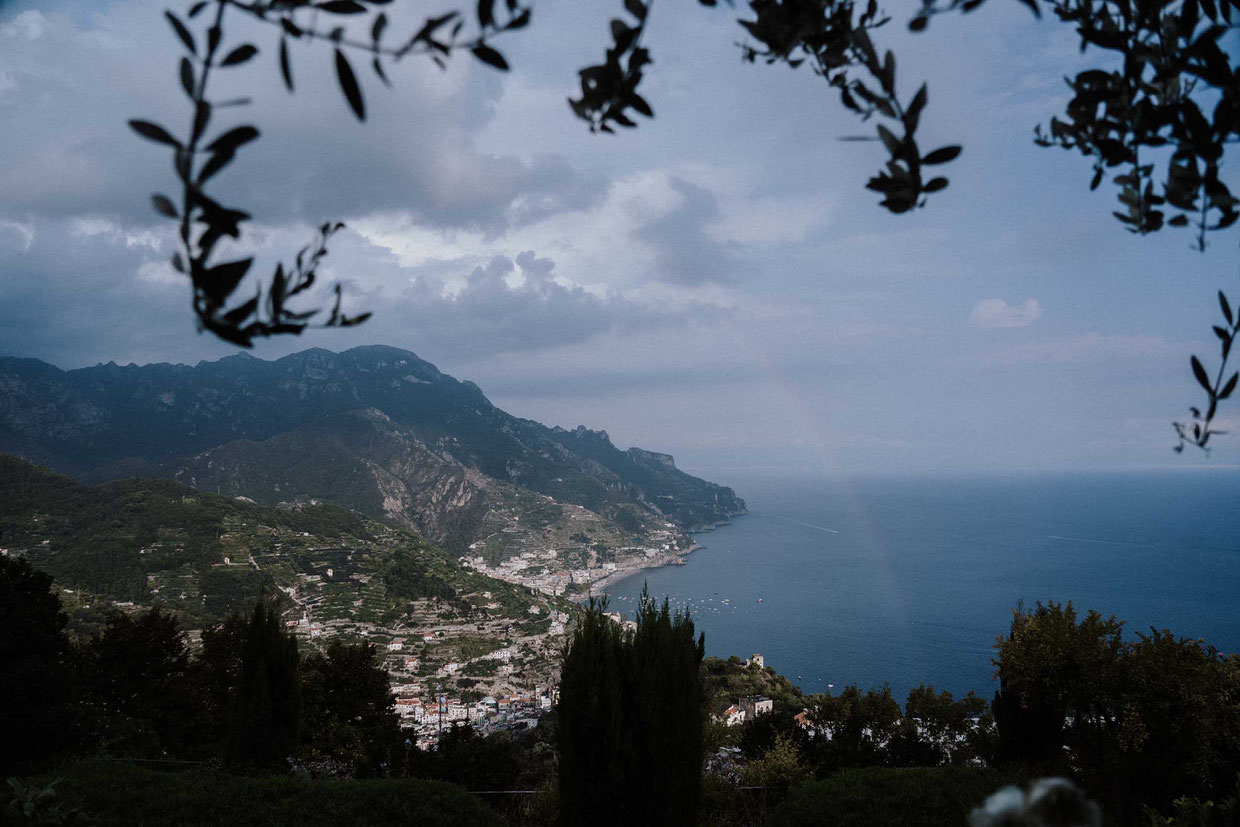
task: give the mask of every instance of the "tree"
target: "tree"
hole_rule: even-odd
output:
[[[86,688],[96,707],[96,738],[105,749],[139,757],[155,757],[168,754],[182,754],[188,746],[196,723],[188,683],[189,656],[183,633],[175,616],[155,608],[134,617],[117,611],[108,618],[102,632],[88,643],[83,653]]]
[[[351,764],[354,773],[376,774],[388,767],[400,742],[399,722],[395,711],[388,673],[377,658],[375,645],[363,642],[351,645],[334,638],[322,653],[312,653],[301,663],[301,681],[303,750],[310,758],[339,760]]]
[[[999,729],[1001,758],[1014,761],[1056,762],[1062,758],[1063,734],[1069,717],[1076,732],[1108,725],[1104,710],[1109,708],[1122,644],[1122,622],[1090,610],[1080,622],[1072,604],[1039,603],[1033,611],[1014,610],[1009,636],[997,638],[995,663],[1001,687],[992,706]]]
[[[995,703],[1002,750],[1006,757],[1033,762],[1057,762],[1064,768],[1072,768],[1122,822],[1137,819],[1144,804],[1164,810],[1178,796],[1226,792],[1240,767],[1240,660],[1195,640],[1177,638],[1166,630],[1153,630],[1132,643],[1122,640],[1122,623],[1092,611],[1080,619],[1071,604],[1050,604],[1014,614],[1011,634],[997,641],[999,678],[1003,687]]]
[[[256,605],[244,633],[239,686],[231,712],[228,756],[233,763],[271,769],[282,766],[295,752],[298,744],[300,708],[299,658],[296,637],[283,631],[278,609],[273,600],[261,600]]]
[[[321,311],[292,309],[286,302],[313,287],[330,236],[344,225],[328,220],[290,266],[278,265],[268,285],[240,302],[234,298],[254,259],[217,262],[213,256],[222,238],[237,238],[249,214],[208,197],[205,184],[231,163],[239,149],[259,137],[258,127],[246,124],[207,136],[213,115],[246,100],[216,100],[207,95],[212,73],[245,65],[260,52],[254,43],[225,44],[225,13],[242,14],[276,28],[278,69],[290,93],[294,88],[290,43],[317,41],[330,43],[339,87],[355,117],[365,120],[365,97],[348,55],[362,56],[385,85],[393,64],[407,57],[425,55],[442,68],[453,53],[464,50],[501,72],[509,65],[491,41],[529,25],[533,9],[517,0],[479,0],[474,16],[458,10],[427,18],[405,38],[392,36],[382,0],[193,0],[184,18],[164,12],[184,51],[177,77],[192,109],[190,132],[183,138],[150,121],[129,121],[137,134],[170,148],[181,191],[176,199],[157,193],[151,199],[156,212],[178,222],[181,249],[172,258],[173,267],[189,276],[199,326],[230,342],[249,347],[256,337],[301,333]],[[1068,79],[1074,95],[1065,112],[1034,132],[1037,144],[1079,152],[1093,160],[1092,190],[1111,173],[1120,207],[1113,215],[1131,232],[1144,235],[1168,227],[1195,227],[1197,247],[1204,249],[1208,232],[1226,229],[1240,219],[1240,203],[1219,175],[1227,146],[1240,137],[1240,90],[1233,56],[1219,42],[1233,27],[1240,0],[1019,0],[1035,16],[1049,15],[1074,29],[1083,50],[1101,51],[1106,59]],[[873,140],[889,157],[867,186],[893,214],[925,206],[928,196],[947,187],[948,179],[929,169],[956,159],[962,148],[954,144],[923,152],[915,137],[930,97],[924,82],[910,98],[899,94],[896,54],[880,50],[874,38],[892,19],[872,0],[748,0],[746,17],[737,19],[748,39],[740,45],[745,60],[798,67],[806,64],[847,109],[864,120],[878,120]],[[623,0],[628,19],[612,19],[604,62],[580,70],[580,96],[569,100],[572,111],[595,133],[637,126],[636,116],[653,117],[654,109],[637,91],[653,58],[642,42],[652,9],[648,0]],[[1192,407],[1193,420],[1175,425],[1182,442],[1207,448],[1218,404],[1234,393],[1240,372],[1227,373],[1229,351],[1240,330],[1221,294],[1227,326],[1214,327],[1224,351],[1214,379],[1194,355],[1192,371],[1210,399],[1204,410]],[[907,25],[913,31],[925,31],[931,18],[952,12],[971,13],[986,0],[924,0]],[[341,288],[336,284],[334,305],[322,326],[353,326],[371,314],[348,316],[341,311]],[[366,23],[366,35],[359,38],[347,23]],[[198,18],[207,21],[201,32],[192,30]],[[698,0],[702,6],[715,7],[718,0]]]
[[[813,771],[802,762],[795,735],[790,732],[781,732],[776,737],[772,745],[759,757],[746,764],[741,776],[743,783],[749,785],[785,789],[810,780]]]
[[[0,556],[0,745],[0,771],[29,770],[67,749],[71,743],[77,713],[73,703],[74,687],[70,661],[70,646],[64,630],[67,621],[58,596],[52,590],[52,577],[34,570],[26,560]]]
[[[619,625],[606,616],[606,601],[597,602],[592,597],[586,607],[578,614],[575,627],[562,658],[559,713],[559,779],[561,823],[568,825],[593,822],[596,818],[606,823],[619,823],[622,799],[633,793],[626,789],[622,753],[626,752],[627,738],[623,688],[625,636]]]
[[[949,691],[938,692],[933,687],[922,685],[910,690],[903,714],[887,748],[887,763],[899,766],[935,766],[947,764],[966,764],[980,757],[979,742],[990,729],[986,702],[971,692],[957,701]]]
[[[689,824],[694,822],[698,807],[703,753],[704,695],[699,667],[704,655],[704,634],[697,636],[687,608],[671,613],[667,597],[659,608],[644,588],[629,651],[630,738],[635,789],[647,791],[639,812],[647,823]]]
[[[863,693],[854,685],[847,686],[836,697],[828,693],[814,698],[809,707],[809,718],[816,731],[823,734],[814,738],[811,745],[815,764],[821,772],[829,772],[839,768],[884,764],[887,746],[901,719],[900,707],[891,694],[890,687],[885,684],[878,689]]]
[[[660,609],[644,592],[634,629],[626,631],[606,614],[606,602],[591,600],[580,615],[563,657],[559,712],[559,784],[562,823],[651,824],[685,824],[694,822],[700,796],[704,712],[700,665],[704,652],[704,636],[694,637],[694,624],[686,611],[672,613],[666,599]]]
[[[516,746],[508,733],[498,733],[483,737],[472,726],[457,724],[447,728],[432,751],[419,754],[412,771],[420,777],[436,778],[460,785],[469,790],[509,790],[521,769],[521,761]]]
[[[1133,807],[1133,801],[1164,807],[1181,796],[1226,795],[1240,770],[1240,656],[1223,654],[1198,640],[1178,638],[1169,631],[1152,629],[1126,646],[1120,661],[1118,700],[1109,713],[1116,719],[1116,727],[1097,755],[1092,755],[1091,742],[1079,742],[1075,747],[1080,762],[1097,767],[1099,781],[1116,812]]]
[[[772,711],[754,717],[742,723],[736,743],[745,757],[751,760],[758,759],[775,746],[780,737],[787,735],[794,736],[800,731],[794,720],[795,711],[785,704],[775,703]]]
[[[242,667],[242,654],[247,627],[246,617],[235,613],[221,623],[203,629],[201,635],[201,648],[190,665],[191,687],[195,695],[195,706],[198,711],[197,744],[203,754],[222,757],[226,754],[230,727],[230,719],[241,683]]]

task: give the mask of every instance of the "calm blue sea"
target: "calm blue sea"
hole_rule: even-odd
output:
[[[924,682],[959,693],[972,689],[988,697],[994,689],[991,643],[1007,626],[1017,601],[1067,601],[1127,620],[1129,635],[1153,625],[1240,652],[1240,472],[1186,470],[1160,473],[852,482],[793,479],[738,480],[737,492],[748,501],[751,514],[696,538],[703,547],[683,566],[649,570],[611,586],[611,608],[630,613],[646,580],[653,595],[690,607],[711,656],[765,654],[766,662],[813,693],[855,682],[864,688],[888,682],[900,701],[911,687]]]

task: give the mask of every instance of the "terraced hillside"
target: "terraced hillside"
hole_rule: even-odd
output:
[[[332,636],[372,640],[389,651],[389,667],[398,680],[436,677],[452,683],[469,672],[487,672],[488,688],[545,686],[554,665],[555,635],[562,632],[568,606],[557,599],[468,570],[453,557],[409,531],[330,505],[277,508],[198,491],[169,480],[126,480],[89,487],[7,455],[0,455],[0,548],[6,554],[23,556],[55,577],[78,630],[87,633],[107,610],[157,605],[176,611],[187,628],[198,629],[248,607],[262,594],[280,594],[288,623],[309,641]],[[484,655],[507,650],[501,674]]]

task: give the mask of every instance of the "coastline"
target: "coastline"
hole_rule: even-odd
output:
[[[579,602],[593,596],[599,596],[606,593],[607,588],[616,582],[638,574],[642,571],[661,568],[674,565],[684,565],[688,556],[694,552],[707,547],[695,543],[684,551],[676,554],[667,554],[652,558],[642,564],[629,569],[615,571],[591,583],[588,594],[575,596],[575,602]]]
[[[613,572],[591,583],[587,594],[574,596],[573,602],[581,602],[591,597],[605,595],[609,587],[620,581],[638,574],[646,570],[687,564],[689,556],[695,552],[707,549],[707,546],[699,544],[694,538],[693,544],[686,550],[673,554],[663,554],[632,568]],[[687,532],[692,538],[732,524],[734,518],[749,514],[746,510],[716,523]]]

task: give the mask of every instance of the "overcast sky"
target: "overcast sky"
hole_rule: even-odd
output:
[[[836,140],[867,131],[809,71],[742,63],[735,12],[674,0],[656,3],[648,39],[655,61],[643,90],[658,116],[619,136],[590,135],[565,106],[580,67],[600,59],[619,0],[536,0],[532,27],[501,44],[514,69],[505,76],[463,57],[442,73],[425,61],[401,64],[388,91],[366,74],[369,121],[358,125],[334,86],[329,49],[295,51],[296,96],[279,85],[273,29],[254,31],[261,55],[218,87],[254,96],[252,108],[234,111],[264,132],[217,181],[220,197],[255,214],[247,243],[268,266],[305,243],[321,220],[345,220],[323,274],[344,283],[351,309],[376,312],[362,328],[259,343],[254,355],[271,359],[304,348],[382,343],[408,348],[457,377],[475,380],[503,409],[547,423],[607,429],[615,442],[674,453],[680,465],[726,481],[756,471],[863,474],[979,470],[1082,470],[1237,464],[1240,436],[1225,437],[1211,457],[1174,457],[1171,421],[1201,399],[1187,366],[1191,352],[1217,359],[1215,290],[1240,288],[1235,231],[1198,255],[1182,230],[1136,239],[1111,218],[1113,190],[1088,191],[1089,160],[1032,145],[1032,127],[1060,111],[1068,96],[1062,77],[1082,65],[1073,31],[1048,19],[1039,23],[1012,0],[993,0],[974,15],[939,19],[917,37],[892,24],[882,39],[896,48],[903,95],[928,79],[931,99],[920,129],[923,148],[962,142],[966,151],[946,170],[952,185],[912,215],[889,216],[863,184],[882,160],[876,145]],[[215,359],[235,350],[193,330],[188,287],[168,266],[175,229],[149,212],[149,194],[175,188],[167,153],[129,133],[124,120],[142,116],[182,130],[188,115],[175,78],[177,43],[151,0],[0,0],[0,354],[39,357],[60,366]],[[1225,418],[1240,432],[1235,403]],[[891,8],[902,21],[912,4]]]

